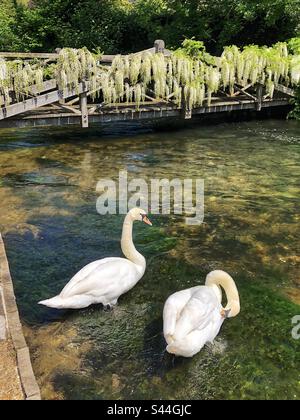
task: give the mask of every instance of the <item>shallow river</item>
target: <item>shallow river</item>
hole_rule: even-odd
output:
[[[144,127],[116,126],[92,131],[52,130],[2,130],[0,134],[0,228],[5,240],[19,307],[32,356],[34,369],[44,398],[57,399],[136,399],[166,398],[170,399],[257,398],[300,398],[300,341],[292,337],[292,318],[300,313],[300,253],[299,246],[300,123],[274,120],[204,126],[199,125],[174,131],[159,131]],[[205,182],[205,221],[200,226],[187,226],[183,216],[152,216],[153,228],[137,223],[134,228],[135,245],[147,259],[148,265],[146,275],[135,288],[121,298],[117,307],[110,313],[97,306],[79,311],[57,311],[37,306],[38,301],[55,295],[77,271],[87,263],[106,256],[120,256],[120,238],[123,216],[100,216],[96,211],[96,183],[101,178],[117,179],[119,169],[127,169],[130,178],[203,178]],[[240,291],[242,311],[238,317],[226,321],[214,346],[207,347],[192,359],[175,358],[166,353],[162,329],[162,308],[167,297],[175,291],[203,283],[208,272],[217,268],[224,269],[234,277]]]

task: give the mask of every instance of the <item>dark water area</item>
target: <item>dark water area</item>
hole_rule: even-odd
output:
[[[300,399],[300,341],[292,337],[292,318],[300,313],[300,230],[299,226],[300,160],[300,124],[292,121],[266,120],[213,125],[196,125],[174,131],[154,129],[150,126],[133,126],[122,124],[87,131],[66,129],[36,130],[0,130],[0,230],[3,234],[14,281],[18,303],[33,361],[33,365],[44,399],[150,399],[154,398],[183,399]],[[136,223],[134,227],[134,241],[137,248],[147,259],[147,271],[142,280],[129,292],[120,298],[118,306],[111,312],[104,312],[101,305],[78,311],[56,311],[36,305],[39,300],[55,296],[79,269],[89,262],[108,256],[121,256],[120,241],[123,215],[100,216],[96,210],[96,184],[102,178],[117,180],[121,169],[126,169],[130,178],[142,178],[148,181],[152,178],[202,178],[205,182],[205,222],[198,226],[187,226],[184,215],[152,215],[153,228]],[[175,358],[165,352],[165,344],[162,332],[162,310],[166,298],[175,291],[204,283],[206,274],[213,269],[222,269],[230,273],[236,281],[241,297],[241,314],[225,322],[214,346],[206,347],[192,359]]]

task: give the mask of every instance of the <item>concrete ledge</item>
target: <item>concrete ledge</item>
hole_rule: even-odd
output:
[[[32,367],[30,358],[29,349],[26,347],[17,351],[17,359],[21,382],[27,399],[30,398],[40,398],[40,391],[37,384]]]
[[[0,340],[1,338],[1,330],[3,333],[3,327],[6,334],[6,323],[13,342],[17,357],[17,366],[25,400],[41,400],[40,390],[33,371],[29,351],[23,333],[15,296],[4,244],[1,234],[0,235],[0,284],[2,284],[2,288],[0,288]]]
[[[2,315],[0,315],[0,340],[6,340],[6,320],[4,316]]]
[[[3,291],[1,285],[0,286],[0,340],[6,340],[7,330],[7,326],[5,313],[4,304]]]

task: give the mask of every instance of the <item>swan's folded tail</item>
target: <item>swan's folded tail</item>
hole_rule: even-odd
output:
[[[166,348],[167,352],[179,356],[188,357],[192,357],[201,350],[207,341],[207,336],[202,332],[195,330],[183,338],[178,340],[174,340],[169,343]]]
[[[61,309],[65,307],[65,303],[63,299],[59,296],[57,296],[50,299],[46,300],[45,300],[38,302],[38,304],[46,306],[52,308]]]

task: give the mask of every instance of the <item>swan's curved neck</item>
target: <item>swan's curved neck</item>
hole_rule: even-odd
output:
[[[132,235],[133,223],[132,219],[131,219],[130,215],[127,215],[124,220],[121,244],[122,251],[126,258],[138,266],[142,269],[143,274],[146,268],[146,261],[144,257],[137,251],[133,243]]]
[[[206,278],[206,286],[216,286],[220,287],[221,286],[224,290],[226,294],[227,300],[227,304],[224,310],[230,310],[229,317],[233,317],[237,315],[240,311],[240,303],[239,294],[235,283],[231,276],[227,273],[223,271],[219,270],[215,270],[208,274]]]

